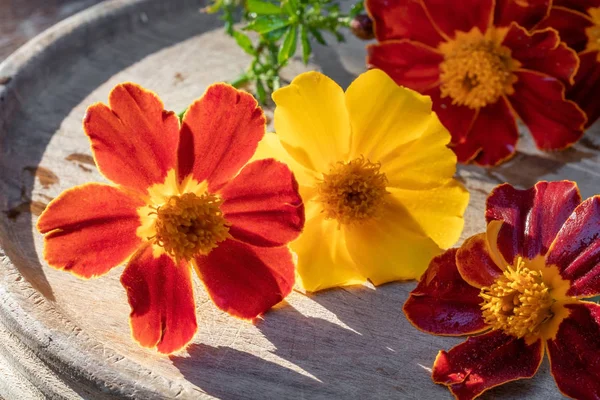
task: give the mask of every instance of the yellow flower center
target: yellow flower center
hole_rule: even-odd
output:
[[[588,9],[588,13],[590,17],[594,23],[594,25],[589,27],[585,30],[588,37],[587,45],[585,50],[589,50],[593,51],[596,50],[600,50],[600,7]]]
[[[526,336],[539,336],[542,325],[553,317],[552,307],[556,300],[552,297],[551,289],[544,281],[541,271],[525,267],[523,260],[519,257],[516,268],[508,266],[503,275],[499,277],[493,285],[481,289],[480,295],[483,299],[482,309],[485,322],[495,329],[499,329],[510,335],[520,338]]]
[[[513,85],[518,79],[513,72],[518,66],[518,62],[512,59],[510,49],[501,45],[505,34],[503,30],[491,29],[484,35],[475,27],[469,33],[457,32],[455,40],[440,45],[440,49],[444,54],[444,60],[440,65],[441,93],[443,97],[450,97],[453,104],[466,106],[472,109],[477,109],[496,102],[502,95],[514,93]]]
[[[378,215],[385,201],[387,179],[384,173],[380,172],[380,164],[375,164],[364,158],[360,157],[349,162],[337,162],[328,173],[323,175],[323,180],[317,184],[318,195],[317,199],[322,205],[325,218],[337,220],[341,224],[350,224],[365,221]]]
[[[179,259],[190,259],[197,254],[207,254],[221,242],[229,237],[229,228],[230,224],[226,221],[220,208],[222,200],[213,194],[205,193],[199,196],[194,193],[184,193],[184,194],[171,196],[165,204],[156,208],[155,235],[156,243],[163,247],[167,253]]]

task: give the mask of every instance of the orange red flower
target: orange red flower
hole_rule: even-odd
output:
[[[582,201],[576,184],[568,181],[556,182],[540,182],[528,190],[518,190],[507,184],[498,186],[488,197],[486,215],[488,223],[487,232],[470,237],[459,249],[451,249],[434,259],[405,304],[404,311],[413,325],[426,332],[442,335],[476,335],[448,351],[440,351],[433,366],[432,378],[435,382],[446,385],[457,399],[473,399],[488,389],[516,379],[530,378],[536,373],[546,350],[557,386],[562,393],[573,398],[600,398],[600,305],[583,300],[600,294],[600,195]]]
[[[565,99],[565,85],[571,84],[578,68],[578,56],[562,42],[554,29],[531,29],[545,18],[550,8],[550,0],[517,1],[513,0],[470,0],[466,1],[436,0],[366,0],[365,4],[374,24],[375,35],[379,42],[368,47],[368,65],[386,71],[397,83],[431,96],[435,111],[452,136],[451,146],[457,155],[459,162],[472,162],[487,166],[499,164],[513,155],[519,135],[516,119],[520,119],[529,129],[537,146],[544,150],[556,150],[568,147],[582,136],[586,118],[584,112],[573,102]]]
[[[576,75],[574,85],[568,89],[567,96],[578,103],[586,113],[588,118],[587,126],[589,126],[600,117],[600,103],[597,99],[600,88],[600,0],[553,0],[553,5],[547,18],[539,24],[539,28],[552,27],[560,33],[561,39],[578,52],[580,66]]]
[[[130,321],[133,337],[142,346],[156,349],[162,353],[172,353],[186,346],[197,330],[191,272],[193,266],[217,307],[235,316],[249,320],[266,311],[289,294],[294,283],[294,264],[287,243],[298,236],[304,225],[304,209],[293,174],[285,164],[269,159],[248,163],[265,133],[265,116],[252,96],[225,84],[214,84],[188,108],[181,122],[173,112],[166,111],[157,95],[131,83],[117,85],[110,93],[108,105],[97,103],[88,108],[83,125],[90,140],[94,157],[99,170],[112,184],[90,183],[67,190],[51,202],[36,224],[44,236],[44,257],[50,266],[86,279],[100,276],[122,263],[128,262],[120,280],[126,290],[131,308]]]

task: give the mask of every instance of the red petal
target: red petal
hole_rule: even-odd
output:
[[[556,31],[550,28],[543,30],[538,30],[531,33],[513,23],[511,24],[502,44],[510,48],[512,57],[522,63],[521,68],[535,71],[543,73],[559,79],[565,83],[573,83],[573,79],[578,66],[578,61],[577,54],[571,49],[567,47],[565,43],[561,43],[561,39]]]
[[[251,163],[244,167],[238,176],[225,186],[220,193],[224,200],[221,208],[227,221],[231,223],[230,234],[237,239],[258,246],[280,246],[286,244],[297,237],[302,231],[304,224],[304,207],[298,191],[298,185],[292,173],[286,165],[271,159],[266,159]]]
[[[470,131],[477,116],[477,111],[464,106],[453,105],[451,97],[446,97],[442,98],[439,87],[424,93],[432,98],[433,106],[433,110],[438,116],[443,125],[448,129],[452,137],[452,143],[460,144],[465,142],[468,134]]]
[[[471,286],[463,280],[457,269],[455,259],[457,249],[451,249],[432,260],[428,268],[422,276],[417,287],[412,291],[403,308],[407,318],[415,327],[429,333],[444,335],[461,335],[479,332],[488,328],[483,319],[480,304],[482,300],[479,296],[480,290]]]
[[[586,117],[584,113],[574,102],[565,100],[563,84],[558,80],[547,75],[531,71],[520,70],[516,73],[519,80],[514,84],[515,93],[509,97],[510,103],[523,122],[527,125],[536,143],[537,147],[543,150],[561,150],[573,144],[583,135],[583,131],[586,121]]]
[[[547,344],[552,373],[559,389],[564,395],[578,399],[600,399],[600,306],[592,303],[583,302],[578,304],[567,305],[571,312],[569,316],[561,324],[557,333],[555,340],[548,340]]]
[[[65,191],[51,202],[37,221],[37,229],[44,235],[44,259],[54,268],[68,271],[81,278],[89,278],[103,275],[129,258],[143,242],[135,233],[140,224],[137,208],[143,206],[144,202],[125,193],[117,187],[102,184],[92,183],[75,187]]]
[[[457,253],[456,262],[459,272],[463,279],[471,285],[478,288],[492,285],[497,277],[503,274],[502,270],[495,263],[490,254],[486,238],[486,233],[482,233],[473,236],[467,239],[460,248]]]
[[[155,258],[151,245],[145,245],[131,259],[121,277],[121,282],[127,292],[129,303],[131,307],[130,322],[133,337],[141,346],[151,348],[156,347],[160,353],[170,354],[183,348],[191,341],[197,330],[194,299],[191,278],[190,267],[187,263],[182,261],[178,265],[165,253]]]
[[[209,185],[209,191],[214,192],[224,185],[230,179],[250,160],[265,132],[265,118],[262,110],[253,96],[246,92],[238,90],[227,84],[219,83],[210,86],[202,97],[191,105],[185,113],[181,130],[181,144],[179,150],[179,175],[181,179],[192,173],[194,178],[200,182],[207,180]]]
[[[562,277],[571,281],[571,286],[567,294],[571,296],[582,296],[589,297],[600,294],[600,195],[586,200],[578,206],[564,224],[551,246],[546,258],[547,265],[558,265]],[[555,202],[561,202],[557,198]]]
[[[234,316],[245,319],[252,319],[265,312],[281,301],[290,293],[294,283],[294,266],[291,253],[287,247],[268,248],[251,246],[247,244],[231,240],[226,240],[206,256],[200,256],[196,258],[197,272],[204,283],[212,299],[219,308]]]
[[[531,345],[527,345],[524,339],[518,339],[496,330],[483,335],[471,337],[465,342],[454,347],[448,352],[440,351],[434,363],[432,377],[434,382],[447,385],[456,398],[460,400],[472,399],[491,388],[515,380],[533,377],[537,371],[542,360],[544,347],[541,339]]]
[[[407,40],[392,40],[368,46],[367,64],[371,67],[379,68],[386,72],[397,84],[405,86],[417,91],[424,92],[439,84],[439,65],[443,60],[443,56],[433,48],[420,43]]]
[[[530,29],[543,20],[548,13],[552,3],[552,0],[529,0],[525,1],[513,0],[496,0],[496,3],[494,19],[496,26],[506,26],[514,22],[528,29]]]
[[[422,0],[434,23],[449,37],[453,38],[456,31],[468,32],[474,27],[478,27],[481,32],[487,31],[488,27],[492,25],[494,8],[494,0],[463,0],[459,1],[437,0]]]
[[[83,123],[84,130],[90,139],[95,160],[101,173],[115,183],[146,193],[147,188],[154,184],[163,182],[169,170],[176,168],[177,150],[179,139],[179,120],[173,112],[164,111],[163,103],[155,94],[135,84],[125,83],[116,86],[109,95],[109,106],[97,102],[88,108]]]
[[[576,183],[568,181],[559,182],[539,182],[533,187],[527,190],[518,190],[508,184],[504,184],[495,188],[487,199],[486,212],[487,221],[499,220],[504,222],[498,234],[497,245],[504,259],[511,264],[518,255],[532,260],[538,255],[545,255],[564,223],[581,201],[580,195]]]
[[[585,49],[588,41],[588,37],[585,31],[587,28],[594,25],[593,21],[584,13],[562,7],[554,7],[551,8],[550,13],[547,18],[542,21],[535,29],[541,29],[549,27],[556,29],[559,32],[560,40],[566,42],[568,46],[579,52]]]
[[[600,7],[600,2],[597,0],[553,0],[553,6],[560,6],[573,9],[582,12],[587,12],[588,9],[594,7]]]
[[[586,114],[588,119],[586,127],[591,126],[600,116],[600,101],[596,100],[600,91],[600,55],[598,51],[587,51],[579,54],[580,60],[580,67],[575,78],[575,85],[567,91],[567,95],[569,99],[576,101]]]
[[[421,1],[417,0],[398,0],[394,1],[382,0],[365,0],[365,6],[374,24],[374,30],[377,40],[382,41],[393,39],[410,39],[430,46],[435,47],[441,42],[445,40],[437,28],[434,26]]]
[[[518,138],[518,131],[515,119],[506,100],[502,96],[496,103],[480,109],[476,119],[473,124],[469,133],[462,143],[452,143],[451,147],[457,155],[459,162],[465,163],[469,161],[473,161],[479,165],[490,166],[496,165],[506,160],[514,155],[516,145]]]

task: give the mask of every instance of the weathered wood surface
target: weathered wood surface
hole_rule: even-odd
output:
[[[37,215],[49,200],[73,185],[103,180],[91,161],[89,145],[80,126],[86,106],[96,101],[106,101],[111,86],[129,79],[157,91],[169,109],[180,111],[214,81],[233,79],[245,67],[247,58],[221,31],[218,19],[199,13],[199,1],[115,0],[105,2],[59,24],[16,52],[0,66],[0,75],[12,78],[6,85],[0,85],[0,211],[0,351],[0,396],[9,399],[34,398],[182,398],[214,397],[225,398],[451,398],[445,388],[431,384],[428,371],[439,349],[447,349],[463,339],[435,337],[418,332],[404,318],[401,307],[414,283],[392,283],[376,289],[370,286],[336,289],[310,296],[297,292],[255,324],[239,321],[215,309],[200,284],[195,285],[199,331],[192,345],[180,355],[165,357],[138,347],[129,336],[127,296],[119,283],[120,267],[100,279],[85,281],[47,267],[42,258],[42,242],[34,227]],[[457,172],[472,192],[463,238],[484,229],[483,210],[486,195],[496,184],[507,181],[525,188],[542,179],[577,179],[585,197],[597,193],[600,140],[596,132],[589,131],[582,142],[564,153],[544,154],[533,149],[529,139],[521,142],[518,155],[502,167],[488,170],[465,166]],[[314,63],[345,86],[364,68],[364,44],[351,39],[347,44],[333,48],[317,47]],[[484,398],[561,398],[545,364],[533,380],[512,383],[489,392]],[[303,69],[297,62],[287,72],[291,76]]]

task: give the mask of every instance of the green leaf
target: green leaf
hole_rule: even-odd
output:
[[[317,41],[318,43],[322,45],[327,46],[327,44],[320,32],[316,29],[312,28],[308,28],[310,32]]]
[[[279,50],[278,57],[278,63],[281,65],[285,64],[286,61],[295,54],[297,45],[297,40],[298,30],[296,24],[295,26],[290,27],[286,33],[282,44]]]
[[[251,30],[261,34],[264,34],[273,31],[277,29],[283,28],[291,24],[291,21],[282,18],[278,16],[259,16],[249,24],[242,29],[247,30]]]
[[[359,1],[353,5],[349,13],[349,16],[352,18],[356,17],[356,16],[364,11],[364,3],[363,1]]]
[[[237,43],[244,51],[250,55],[255,55],[256,53],[253,46],[251,39],[245,34],[239,31],[234,31],[233,36]]]
[[[277,29],[269,32],[263,35],[268,41],[273,42],[277,42],[287,31],[287,27],[282,27],[284,28]]]
[[[260,15],[276,15],[282,13],[282,9],[278,6],[272,3],[266,1],[258,0],[247,0],[246,3],[247,11],[253,13]]]
[[[267,97],[265,89],[263,84],[261,80],[259,78],[256,82],[257,96],[260,103],[264,105],[267,101]]]
[[[297,15],[298,10],[299,6],[298,4],[298,0],[285,0],[281,3],[284,9],[288,14],[288,15],[293,16]]]
[[[251,78],[247,73],[243,73],[243,74],[239,76],[234,80],[230,82],[231,85],[236,88],[239,88],[249,82]]]
[[[301,28],[301,37],[302,51],[303,61],[305,65],[308,63],[310,56],[312,52],[312,48],[308,37],[308,29],[306,25],[302,25]]]

